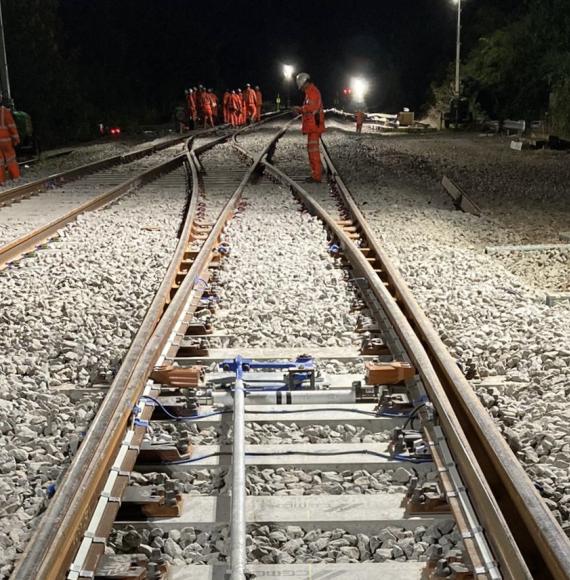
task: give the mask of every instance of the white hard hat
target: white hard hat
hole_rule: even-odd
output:
[[[310,76],[308,73],[302,72],[296,75],[296,83],[299,90],[301,90],[306,83],[310,80]]]

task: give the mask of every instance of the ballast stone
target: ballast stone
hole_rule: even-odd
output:
[[[163,198],[151,184],[101,211],[86,214],[62,230],[58,240],[0,273],[1,306],[0,313],[0,471],[8,489],[0,491],[0,502],[8,496],[18,497],[25,508],[10,527],[24,530],[22,534],[9,536],[12,545],[0,552],[0,569],[11,570],[15,556],[23,550],[27,541],[27,531],[32,529],[48,502],[48,485],[57,480],[76,450],[98,408],[103,392],[99,390],[75,403],[57,389],[63,384],[77,388],[111,382],[155,293],[177,240],[177,232],[186,199],[185,191],[170,191]],[[143,229],[143,225],[153,226],[154,230]]]

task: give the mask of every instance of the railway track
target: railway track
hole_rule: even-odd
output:
[[[56,234],[60,229],[83,213],[98,209],[115,200],[133,189],[151,181],[161,174],[182,163],[184,159],[183,150],[178,151],[178,146],[183,147],[187,137],[176,137],[162,140],[123,155],[115,156],[56,174],[4,191],[0,193],[0,267],[4,267],[21,256],[33,250]]]
[[[287,124],[248,154],[247,132],[240,132],[229,145],[224,137],[193,145],[186,157],[194,188],[179,243],[160,289],[101,408],[15,572],[13,578],[243,578],[247,577],[352,578],[451,576],[458,578],[568,578],[570,569],[568,542],[492,423],[368,227],[324,147],[330,191],[321,186],[304,186],[271,163],[271,156]],[[249,262],[235,253],[244,239],[235,230],[252,235],[263,252],[259,216],[275,223],[274,236],[283,236],[283,252],[265,264],[269,272],[279,272],[287,251],[304,268],[314,268],[336,288],[307,290],[298,297],[316,301],[340,294],[354,303],[330,317],[331,329],[355,322],[357,339],[340,344],[307,346],[274,336],[269,347],[262,338],[249,344],[240,326],[240,313],[227,312],[223,302],[241,293],[240,284],[231,286],[232,267],[256,268],[256,256]],[[278,219],[288,209],[292,227],[299,227],[294,250]],[[302,249],[315,241],[329,252],[313,265]],[[312,330],[300,302],[295,330]],[[261,298],[249,293],[252,313],[269,297],[260,285]],[[279,302],[264,310],[268,326]]]

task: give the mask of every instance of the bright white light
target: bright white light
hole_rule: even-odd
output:
[[[357,102],[363,102],[366,95],[369,89],[369,85],[367,81],[362,78],[357,77],[352,79],[351,84],[352,93],[353,99]]]
[[[290,65],[285,64],[287,65],[283,65],[283,74],[285,78],[285,79],[290,80],[292,79],[294,72],[294,66]]]

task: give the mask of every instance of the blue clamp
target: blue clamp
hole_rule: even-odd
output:
[[[339,254],[341,249],[339,245],[333,243],[333,244],[330,245],[328,249],[331,254]]]
[[[287,361],[283,362],[273,361],[256,361],[252,359],[244,359],[239,355],[234,359],[224,360],[220,365],[223,370],[227,372],[234,372],[237,379],[243,379],[243,373],[253,369],[272,370],[286,370],[290,371],[292,386],[297,387],[301,386],[304,381],[309,380],[314,380],[315,368],[315,363],[313,358],[307,355],[301,355],[294,361]]]

